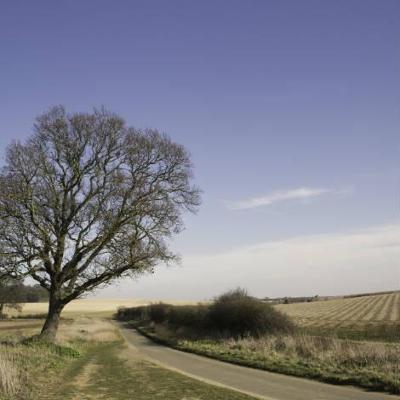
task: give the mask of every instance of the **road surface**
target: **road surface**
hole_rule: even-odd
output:
[[[376,392],[369,392],[349,386],[337,386],[314,381],[235,365],[175,350],[155,343],[131,329],[119,324],[122,335],[130,346],[143,357],[164,367],[171,369],[200,380],[239,391],[261,399],[272,400],[400,400],[400,397]]]

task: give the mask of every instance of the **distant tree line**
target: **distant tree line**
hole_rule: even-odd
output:
[[[290,297],[270,298],[265,298],[261,300],[263,301],[272,304],[288,304],[295,303],[312,302],[329,299],[326,297],[321,297],[318,295],[314,295],[316,296],[300,297]]]
[[[44,302],[48,301],[48,292],[38,284],[31,285],[27,285],[20,283],[15,286],[15,290],[18,292],[18,296],[21,303],[27,303]]]
[[[25,285],[22,281],[11,279],[2,279],[0,282],[0,318],[4,318],[6,313],[4,308],[19,310],[21,310],[21,303],[31,303],[48,301],[48,292],[38,284],[34,285]]]
[[[380,292],[376,292],[362,293],[347,295],[343,296],[343,298],[349,298],[364,297],[369,296],[384,295],[396,293],[399,291],[382,291]]]

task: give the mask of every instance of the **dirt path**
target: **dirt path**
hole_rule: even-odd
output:
[[[374,392],[368,392],[361,389],[345,386],[338,386],[321,383],[314,381],[238,366],[199,356],[178,351],[155,343],[131,329],[126,328],[120,325],[121,332],[127,343],[146,358],[162,366],[209,383],[220,385],[269,400],[400,400],[400,397]]]
[[[101,366],[92,362],[88,362],[83,368],[80,374],[74,379],[73,383],[74,389],[77,393],[74,396],[72,400],[87,400],[96,399],[96,397],[92,395],[85,393],[90,387],[90,383],[93,376],[98,370]]]

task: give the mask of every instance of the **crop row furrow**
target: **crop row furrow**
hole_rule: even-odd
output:
[[[301,303],[278,306],[278,308],[294,318],[299,325],[308,327],[329,329],[342,328],[357,330],[359,328],[368,329],[368,326],[375,327],[383,326],[383,324],[400,322],[400,292],[349,298],[343,299],[337,299],[307,303]]]
[[[391,294],[386,296],[385,302],[381,309],[379,314],[375,316],[374,320],[385,321],[389,321],[390,319],[391,310],[394,306],[396,299],[396,294]]]
[[[391,311],[390,317],[390,321],[400,321],[400,292],[397,292],[396,295],[396,300],[393,307]]]
[[[327,311],[326,315],[331,319],[336,319],[336,316],[340,314],[346,310],[354,306],[355,301],[352,299],[346,299],[344,300],[335,302]]]
[[[360,312],[356,319],[359,319],[364,321],[368,321],[371,319],[372,311],[373,310],[374,310],[376,305],[380,306],[379,305],[382,300],[382,296],[370,296],[372,297],[372,301],[371,301],[367,304],[365,304],[363,308]]]
[[[339,307],[339,311],[331,315],[332,319],[337,319],[343,321],[351,318],[352,315],[359,310],[362,306],[365,300],[362,298],[358,298],[354,299],[351,299],[352,301],[348,307]]]
[[[389,295],[384,295],[380,296],[377,296],[377,301],[375,301],[373,305],[370,308],[368,313],[364,316],[364,320],[370,321],[374,321],[378,319],[378,317],[385,305],[388,300]]]

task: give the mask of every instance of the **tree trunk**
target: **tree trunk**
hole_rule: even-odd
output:
[[[39,337],[42,339],[50,342],[54,342],[58,329],[60,318],[61,313],[65,305],[55,296],[51,294],[49,300],[49,307],[47,316],[41,332]]]

